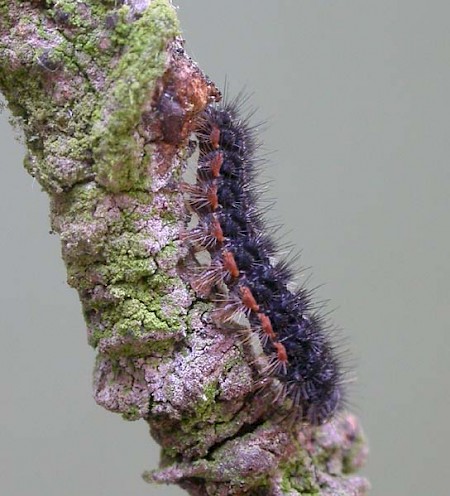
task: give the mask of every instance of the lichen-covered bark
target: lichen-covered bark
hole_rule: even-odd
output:
[[[364,462],[365,446],[356,419],[348,415],[317,429],[303,428],[273,415],[271,388],[262,393],[256,389],[254,358],[233,332],[216,329],[210,316],[211,303],[197,300],[189,285],[189,254],[180,239],[187,215],[179,185],[190,152],[189,137],[195,125],[195,118],[208,102],[220,97],[219,92],[184,53],[174,12],[169,0],[87,1],[0,1],[0,88],[24,133],[28,152],[24,165],[50,196],[52,229],[60,235],[69,284],[78,290],[87,324],[89,343],[98,350],[94,376],[95,401],[129,420],[144,418],[163,449],[161,469],[144,475],[148,481],[176,483],[197,495],[266,494],[363,495],[368,482],[351,474]]]

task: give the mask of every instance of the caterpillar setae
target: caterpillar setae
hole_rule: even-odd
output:
[[[267,233],[263,216],[257,204],[258,193],[255,178],[257,141],[254,128],[250,126],[248,120],[239,116],[241,106],[238,98],[234,102],[222,104],[212,103],[204,110],[196,133],[199,154],[195,184],[185,186],[188,204],[198,217],[198,224],[187,232],[187,238],[195,250],[207,250],[210,255],[210,264],[201,267],[195,287],[200,294],[214,291],[219,318],[223,323],[243,313],[246,317],[252,334],[259,338],[262,351],[268,361],[263,375],[277,378],[285,395],[290,399],[295,416],[303,422],[318,425],[330,419],[341,406],[343,397],[343,374],[341,364],[323,320],[315,314],[308,291],[302,288],[296,291],[290,291],[292,272],[288,263],[274,261],[277,255],[276,242]]]

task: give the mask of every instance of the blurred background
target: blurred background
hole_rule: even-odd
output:
[[[312,268],[310,286],[318,286],[317,299],[330,300],[331,320],[344,330],[355,364],[356,384],[351,387],[351,407],[359,415],[370,442],[371,453],[365,472],[373,484],[372,496],[447,496],[450,401],[450,258],[450,166],[449,116],[450,112],[450,5],[447,1],[391,0],[249,0],[243,1],[176,0],[188,52],[220,87],[227,77],[231,96],[245,86],[258,113],[255,119],[268,121],[262,134],[264,150],[270,153],[265,178],[272,179],[268,196],[277,200],[267,215],[283,223],[286,240],[302,251],[301,264]],[[95,405],[91,395],[91,373],[95,354],[87,345],[77,294],[66,285],[58,238],[49,235],[48,200],[22,166],[23,150],[4,110],[0,117],[1,162],[0,203],[2,230],[0,238],[0,385],[2,409],[0,415],[0,493],[9,496],[64,496],[184,495],[178,488],[147,486],[140,477],[143,470],[156,467],[159,453],[143,422],[129,423]]]

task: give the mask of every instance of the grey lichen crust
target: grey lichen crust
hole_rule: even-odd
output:
[[[24,165],[50,196],[52,229],[60,235],[69,284],[78,291],[87,325],[89,343],[98,350],[94,376],[94,392],[97,403],[132,420],[144,418],[163,449],[161,470],[144,475],[149,482],[176,483],[197,495],[259,494],[362,495],[367,491],[367,481],[351,474],[364,462],[365,446],[356,418],[347,415],[318,429],[295,427],[285,420],[270,420],[270,393],[262,397],[255,385],[255,372],[248,355],[234,333],[217,330],[210,317],[211,303],[197,300],[189,285],[188,253],[180,238],[187,216],[179,185],[189,151],[189,139],[198,113],[220,93],[184,53],[174,10],[169,0],[87,1],[72,0],[36,1],[0,0],[0,88],[24,134],[28,152]]]

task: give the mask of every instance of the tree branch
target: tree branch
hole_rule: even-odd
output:
[[[189,137],[195,125],[195,116],[221,94],[184,53],[176,16],[168,0],[88,1],[4,1],[0,1],[0,88],[24,132],[28,149],[25,166],[50,196],[52,229],[60,235],[69,284],[79,292],[91,345],[97,349],[94,392],[97,403],[132,420],[143,418],[149,423],[153,437],[163,446],[161,469],[144,475],[147,481],[178,484],[194,495],[279,494],[363,495],[367,489],[367,481],[351,474],[362,465],[366,450],[356,418],[348,414],[319,428],[301,427],[274,416],[271,402],[258,399],[251,353],[231,332],[218,331],[209,315],[213,304],[195,299],[184,265],[189,256],[180,238],[187,216],[179,184],[190,152]]]

